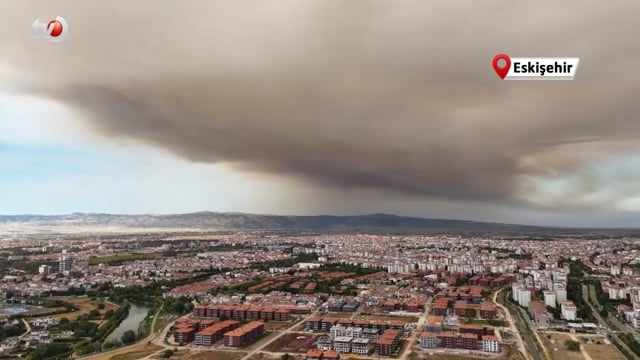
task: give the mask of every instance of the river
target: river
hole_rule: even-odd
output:
[[[120,341],[123,334],[128,330],[133,330],[137,335],[139,328],[140,324],[145,318],[150,308],[145,306],[137,305],[130,302],[130,306],[129,312],[127,316],[113,332],[108,336],[106,340],[107,342],[115,340]]]

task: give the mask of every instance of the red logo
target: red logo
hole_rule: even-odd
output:
[[[36,19],[32,24],[34,38],[44,38],[54,42],[58,42],[64,40],[69,30],[69,26],[65,19],[59,16],[58,16],[53,20],[49,21],[47,24],[40,22],[40,19]]]
[[[63,30],[63,25],[60,21],[56,20],[52,20],[48,23],[47,28],[48,32],[50,36],[54,37],[58,37],[62,34]]]

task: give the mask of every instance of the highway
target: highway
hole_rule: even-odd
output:
[[[518,339],[518,343],[520,351],[528,360],[545,360],[539,352],[535,340],[532,335],[533,331],[529,326],[529,324],[524,320],[522,315],[518,309],[508,304],[503,304],[497,299],[502,299],[497,295],[503,290],[500,290],[494,294],[494,302],[503,309],[511,326],[513,331],[515,325],[515,333]],[[510,309],[514,308],[515,316],[512,316]],[[522,343],[523,339],[525,343]]]

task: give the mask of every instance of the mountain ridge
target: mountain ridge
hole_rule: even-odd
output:
[[[200,211],[180,214],[140,214],[76,213],[60,215],[38,215],[34,214],[14,215],[0,215],[0,224],[21,224],[53,226],[112,226],[136,228],[175,228],[196,229],[211,228],[229,230],[312,230],[316,231],[329,230],[418,230],[441,231],[456,230],[497,232],[502,231],[540,231],[553,228],[540,226],[453,219],[425,218],[382,213],[358,215],[277,215],[227,212]]]
[[[140,232],[154,232],[167,230],[178,231],[192,230],[203,231],[255,231],[259,232],[312,233],[366,232],[370,233],[455,234],[532,235],[575,235],[596,234],[600,237],[615,236],[640,236],[640,228],[589,228],[529,225],[455,219],[427,218],[381,213],[374,213],[362,215],[277,215],[227,212],[200,211],[196,212],[173,214],[140,214],[76,213],[57,215],[39,215],[35,214],[13,215],[0,215],[0,234],[69,232],[104,233],[135,231]]]

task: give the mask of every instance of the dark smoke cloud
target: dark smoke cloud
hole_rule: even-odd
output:
[[[376,1],[372,0],[192,1],[69,2],[16,1],[2,17],[3,34],[12,34],[0,50],[0,62],[25,74],[12,89],[55,98],[75,106],[95,129],[108,136],[129,138],[155,145],[197,162],[226,162],[242,170],[284,174],[332,187],[370,187],[424,197],[516,204],[524,202],[553,206],[611,206],[622,197],[637,195],[632,185],[615,197],[591,203],[583,199],[608,184],[584,169],[638,152],[640,145],[640,77],[636,69],[640,61],[637,18],[640,2],[619,0],[615,6],[599,1],[530,2],[478,1]],[[501,51],[514,56],[577,56],[582,59],[574,82],[501,82],[490,68],[492,56]],[[71,23],[71,35],[64,43],[52,44],[30,39],[27,28],[35,17],[62,15]],[[550,200],[539,180],[567,179],[572,189]]]

